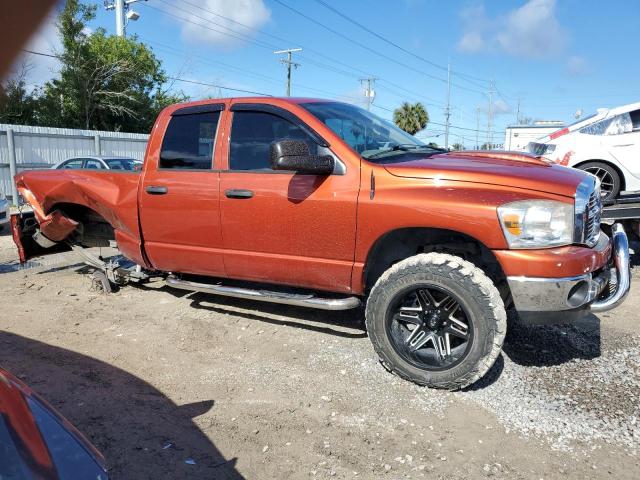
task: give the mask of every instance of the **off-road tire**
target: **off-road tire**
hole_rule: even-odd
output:
[[[387,270],[378,280],[372,289],[367,301],[366,312],[366,325],[369,337],[384,367],[391,372],[418,385],[451,390],[455,390],[468,386],[484,376],[494,363],[501,351],[507,327],[507,318],[504,304],[498,290],[490,279],[478,268],[470,262],[453,255],[438,253],[428,253],[414,256],[397,263]],[[468,352],[462,361],[445,370],[434,370],[422,369],[404,360],[392,346],[386,326],[386,316],[392,301],[404,290],[411,286],[425,283],[449,290],[459,298],[468,312],[475,331]]]

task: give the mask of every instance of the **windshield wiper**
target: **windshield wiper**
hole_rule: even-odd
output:
[[[405,143],[403,144],[397,144],[392,147],[385,149],[365,157],[365,158],[370,159],[374,159],[379,157],[382,155],[395,151],[401,151],[406,152],[423,149],[432,149],[426,145],[419,145],[411,143]],[[412,147],[414,148],[407,148]]]

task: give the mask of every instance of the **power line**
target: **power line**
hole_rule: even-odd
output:
[[[178,77],[168,76],[165,78],[172,80],[188,83],[212,87],[228,90],[265,96],[273,96],[267,93],[230,87],[224,85],[202,82],[182,78]],[[62,58],[58,55],[41,52],[37,52],[32,50],[27,49],[23,49],[23,51],[32,54],[36,55],[59,59]]]
[[[264,92],[235,88],[224,85],[181,78],[182,77],[168,76],[166,78],[176,81],[210,87],[219,88],[225,90],[234,91],[264,96],[274,96]],[[353,97],[342,95],[308,86],[299,85],[300,88],[327,94],[341,98],[357,101],[361,100]],[[23,49],[24,52],[30,53],[36,55],[59,59],[62,58],[58,55],[35,51],[27,49]],[[454,125],[450,125],[450,128],[469,131],[478,131],[482,133],[487,133],[487,130],[478,130]],[[394,109],[373,103],[372,106],[385,111],[393,113]],[[445,127],[445,124],[433,121],[430,121],[429,124]],[[502,133],[496,131],[492,133]]]
[[[146,7],[163,13],[167,15],[203,28],[220,34],[230,36],[238,39],[270,50],[277,49],[278,46],[250,38],[246,35],[233,31],[233,33],[225,32],[200,23],[198,23],[188,18],[183,17],[154,6],[145,4]],[[218,25],[216,22],[210,21],[206,22]],[[193,12],[187,11],[187,13],[194,14]],[[223,25],[222,28],[230,29]]]
[[[449,71],[448,67],[436,63],[405,48],[375,31],[358,22],[350,16],[343,13],[322,0],[315,0],[315,1],[339,16],[386,43],[417,59],[418,59],[425,63],[443,71]],[[476,80],[485,81],[485,80],[465,74],[460,74],[459,76],[464,79],[463,77],[475,78]],[[486,88],[483,85],[475,84],[481,88]],[[453,71],[449,73],[456,75],[457,73]],[[470,83],[474,83],[468,80]]]
[[[185,79],[178,77],[167,76],[167,78],[173,80],[188,83],[205,86],[213,87],[225,90],[235,91],[243,93],[247,93],[264,96],[274,96],[267,93],[249,90],[241,89],[230,87],[223,85],[203,82],[192,80]]]
[[[43,56],[60,59],[61,58],[59,55],[43,53],[44,52],[38,52],[27,49],[22,49],[22,51],[36,55]]]
[[[339,31],[332,28],[307,15],[282,1],[283,0],[273,0],[276,2],[304,18],[320,26],[326,30],[380,57],[397,64],[421,74],[438,81],[445,82],[447,81],[443,79],[422,71],[402,62],[399,61],[376,50],[358,41],[353,39]]]
[[[240,38],[255,44],[263,48],[275,48],[261,42],[256,42],[244,35],[226,26],[216,24],[234,33],[223,32],[175,15],[165,10],[154,7],[150,7],[169,16],[187,21],[202,28],[208,29],[224,35],[229,35],[237,38],[240,34]],[[344,66],[352,70],[368,76],[373,76],[368,73],[360,69],[312,49],[305,47],[305,50],[339,65]],[[316,60],[310,59],[307,55],[303,55],[305,61],[314,64],[319,67],[331,71],[356,78],[360,78],[362,75],[351,74],[344,70],[324,64]],[[202,10],[212,14],[248,29],[251,29],[251,27],[208,9],[202,7]],[[415,92],[412,92],[403,87],[388,80],[378,77],[381,80],[399,89],[414,94],[416,99],[422,100],[422,95]],[[430,105],[441,106],[442,104],[432,99],[426,98],[425,104]],[[258,29],[258,32],[275,38],[279,40],[285,41],[286,39],[269,34]],[[190,5],[195,5],[189,2],[183,1]],[[166,4],[166,0],[159,0]],[[404,95],[397,95],[402,98]],[[388,90],[388,88],[382,87]]]

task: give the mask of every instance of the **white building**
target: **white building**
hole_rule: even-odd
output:
[[[531,125],[511,125],[506,128],[505,135],[504,149],[508,151],[525,151],[529,142],[536,140],[564,127],[563,121],[536,121]]]

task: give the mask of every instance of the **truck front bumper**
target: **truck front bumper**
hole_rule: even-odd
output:
[[[507,278],[514,304],[522,321],[529,323],[564,323],[579,319],[589,312],[603,312],[614,308],[623,302],[630,289],[630,272],[628,239],[621,224],[615,223],[612,228],[612,263],[597,271],[576,276],[559,278],[543,278],[520,276],[511,276]],[[607,236],[602,233],[601,242],[610,242]]]

